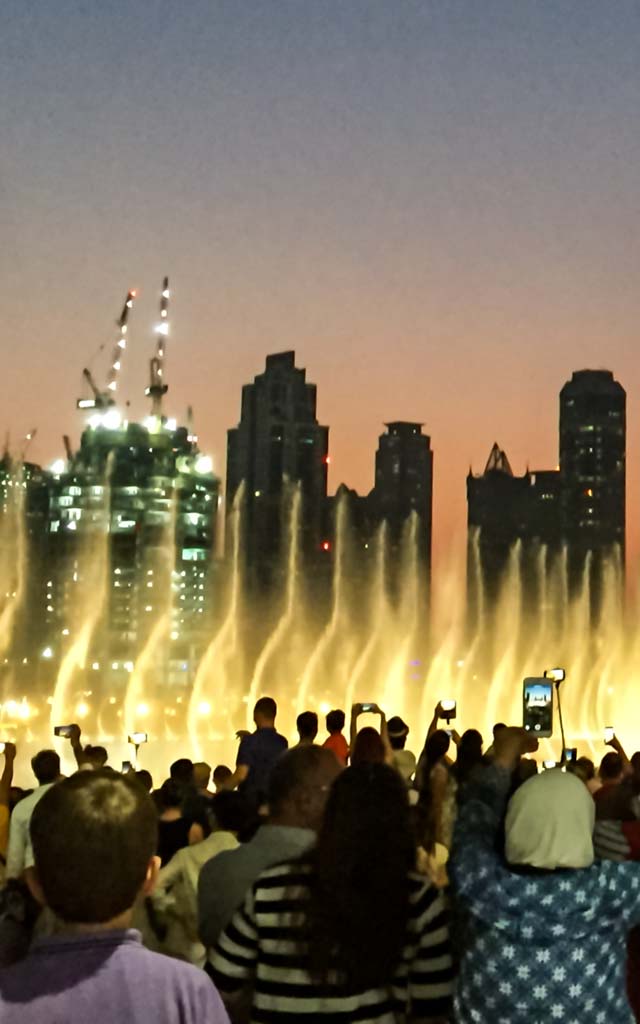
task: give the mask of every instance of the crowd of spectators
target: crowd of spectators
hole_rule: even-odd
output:
[[[539,771],[536,740],[522,729],[496,724],[488,747],[477,729],[456,734],[439,704],[417,757],[409,748],[409,726],[374,704],[354,704],[347,738],[345,712],[333,709],[326,717],[326,738],[319,741],[319,715],[307,710],[298,717],[292,748],[276,728],[277,706],[265,696],[254,706],[255,731],[240,733],[235,767],[178,759],[158,787],[146,770],[113,771],[105,747],[83,744],[79,727],[71,727],[69,739],[78,770],[62,779],[59,754],[45,749],[32,758],[34,789],[27,793],[12,787],[16,747],[6,743],[0,787],[0,852],[5,878],[0,894],[0,1024],[143,1022],[173,1024],[318,1021],[369,1024],[629,1024],[640,1019],[640,803],[640,752],[629,759],[615,736],[598,770],[588,757]],[[378,717],[377,727],[360,724],[364,713]]]

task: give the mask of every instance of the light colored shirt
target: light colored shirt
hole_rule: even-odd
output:
[[[197,895],[199,875],[203,866],[222,852],[235,849],[238,845],[236,837],[229,831],[217,831],[199,843],[180,849],[160,871],[157,886],[152,897],[155,907],[167,915],[167,935],[163,944],[164,951],[174,956],[179,956],[199,966],[203,966],[206,954],[205,948],[199,941],[197,927]]]
[[[0,972],[0,1019],[3,1024],[101,1024],[151,1024],[229,1024],[229,1019],[215,987],[206,975],[192,966],[149,951],[142,946],[138,931],[105,931],[88,935],[61,935],[36,942],[25,959]]]
[[[405,782],[409,783],[415,773],[417,764],[415,755],[410,750],[401,749],[393,751],[393,765],[402,776]]]
[[[198,928],[201,941],[209,948],[214,947],[220,934],[244,901],[247,893],[263,871],[280,863],[300,856],[312,847],[317,835],[310,829],[265,824],[261,827],[251,841],[231,851],[221,853],[203,867],[199,877],[198,890]]]
[[[48,783],[40,786],[31,794],[20,801],[14,809],[10,821],[6,871],[6,879],[20,877],[26,868],[33,867],[34,861],[30,833],[30,823],[33,812],[38,802],[51,787],[55,783]]]

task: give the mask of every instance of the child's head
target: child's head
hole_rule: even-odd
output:
[[[337,709],[329,712],[326,717],[326,726],[328,733],[332,735],[340,733],[344,729],[345,723],[345,715],[344,711]]]
[[[103,769],[92,772],[80,772],[53,786],[36,805],[31,822],[31,834],[39,895],[62,921],[77,924],[103,924],[120,916],[132,908],[139,893],[151,890],[157,871],[157,863],[154,858],[157,842],[157,814],[152,801],[137,780]]]
[[[213,776],[213,781],[217,792],[224,790],[230,778],[232,778],[233,772],[227,765],[219,765],[214,769]]]

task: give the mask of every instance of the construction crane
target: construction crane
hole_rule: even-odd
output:
[[[169,332],[168,314],[170,293],[169,288],[169,280],[166,276],[163,281],[160,304],[160,319],[154,330],[156,335],[156,352],[150,363],[150,384],[145,390],[145,395],[152,399],[152,415],[160,419],[162,415],[162,399],[168,390],[168,385],[164,383],[164,369],[167,339]]]
[[[119,373],[121,369],[122,355],[126,347],[129,315],[138,292],[134,289],[128,291],[126,299],[119,318],[116,322],[118,329],[118,336],[113,351],[110,368],[107,377],[106,387],[103,391],[99,389],[90,370],[86,367],[83,371],[83,376],[91,389],[92,397],[77,400],[78,409],[94,409],[105,410],[115,405],[115,393],[117,389]]]

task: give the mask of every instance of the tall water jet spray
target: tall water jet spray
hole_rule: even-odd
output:
[[[283,703],[283,699],[293,708],[292,692],[297,689],[299,668],[297,664],[297,647],[304,634],[304,627],[302,611],[300,540],[302,496],[300,485],[292,487],[289,520],[289,537],[284,609],[258,656],[251,680],[246,712],[252,713],[256,699],[268,692],[278,703],[280,712],[289,710]],[[269,669],[275,665],[277,669],[276,678],[269,678]],[[286,721],[293,716],[285,714],[281,717],[285,720],[285,728],[293,724]]]
[[[109,525],[111,509],[111,481],[115,455],[110,452],[106,459],[100,508],[90,530],[82,540],[72,577],[73,584],[78,586],[73,614],[72,642],[60,665],[52,698],[50,720],[52,727],[81,716],[77,707],[72,707],[73,696],[79,698],[79,706],[84,709],[86,702],[80,699],[86,691],[86,682],[76,693],[73,688],[76,682],[76,676],[85,672],[92,643],[103,618],[109,594]]]
[[[170,507],[169,518],[161,532],[159,545],[146,564],[150,565],[140,582],[145,612],[152,607],[155,612],[155,620],[151,627],[146,641],[135,662],[126,691],[123,710],[124,726],[126,734],[143,731],[152,710],[150,706],[151,688],[155,688],[154,699],[158,697],[158,680],[166,670],[175,589],[176,547],[176,515],[178,498],[174,487],[170,495]],[[157,731],[166,732],[166,719],[157,707],[151,721]],[[154,598],[149,597],[146,588],[150,575]],[[154,600],[155,606],[146,604],[146,600]]]
[[[20,463],[17,473],[11,465],[9,508],[4,509],[0,529],[0,546],[1,558],[0,593],[2,597],[0,604],[0,658],[4,659],[11,649],[17,617],[23,607],[26,594],[27,562],[27,549],[25,483],[24,463]]]
[[[494,662],[487,698],[487,713],[490,721],[495,722],[500,717],[507,717],[517,721],[520,707],[520,692],[517,684],[519,676],[517,659],[522,627],[522,544],[519,539],[511,548],[495,614],[494,655]]]
[[[367,625],[368,637],[351,671],[346,692],[345,704],[348,710],[356,700],[367,700],[370,696],[371,679],[377,675],[380,670],[384,672],[391,656],[389,649],[389,642],[392,613],[387,589],[388,551],[388,524],[383,520],[377,532],[375,562],[373,577],[373,592],[370,596]]]
[[[394,707],[395,713],[406,714],[407,692],[412,680],[418,674],[409,667],[418,668],[422,661],[420,655],[425,645],[427,629],[426,607],[421,582],[421,564],[418,541],[419,517],[414,510],[406,522],[403,534],[401,561],[401,593],[393,657],[385,678],[382,696],[383,706]]]
[[[241,692],[232,695],[232,686],[236,679],[241,677],[244,664],[241,649],[241,631],[243,574],[242,569],[242,525],[245,486],[242,482],[235,495],[230,521],[233,534],[231,576],[227,608],[222,622],[210,643],[198,667],[188,708],[187,721],[189,737],[196,757],[202,758],[201,731],[209,719],[210,711],[215,725],[213,730],[209,724],[208,739],[228,744],[234,730],[233,721],[234,705],[241,697]],[[235,673],[231,671],[231,665],[235,665]]]
[[[358,640],[355,634],[355,625],[349,615],[347,557],[348,507],[346,497],[342,495],[337,501],[335,556],[332,583],[332,608],[330,618],[311,653],[301,679],[297,697],[297,712],[305,710],[309,701],[316,703],[325,700],[331,702],[338,700],[342,702],[347,689],[350,671],[356,656]]]

